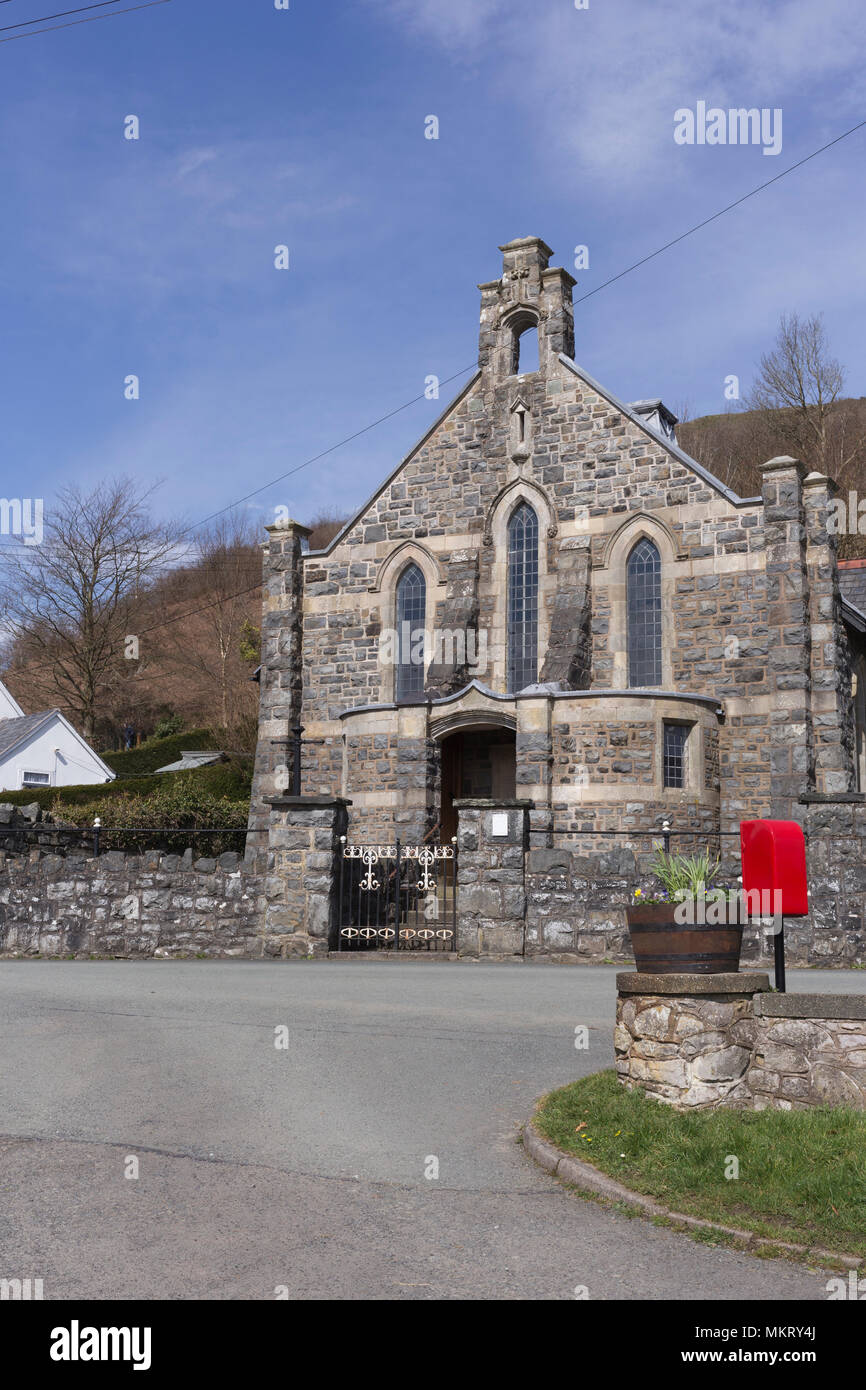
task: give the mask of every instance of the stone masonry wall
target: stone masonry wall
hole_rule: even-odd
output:
[[[525,879],[526,907],[526,953],[575,962],[628,961],[632,959],[625,912],[638,886],[645,894],[657,886],[648,869],[652,855],[652,836],[640,836],[638,849],[620,840],[586,834],[552,848],[532,847],[527,854]],[[790,966],[852,968],[866,965],[866,842],[853,828],[866,831],[866,807],[835,807],[833,824],[841,829],[840,813],[849,833],[807,839],[807,869],[810,886],[810,917],[785,919],[786,960]],[[757,922],[744,928],[742,967],[768,966],[773,960],[773,934]],[[714,853],[719,844],[708,834],[676,837],[676,848],[687,854],[709,846]],[[734,885],[739,868],[738,853],[734,854],[728,841],[728,872],[721,881]],[[813,824],[826,823],[832,818],[826,806],[811,807]]]
[[[619,974],[615,1045],[619,1080],[629,1089],[639,1088],[676,1108],[803,1109],[827,1105],[866,1109],[866,995],[771,994],[766,974],[660,975]]]
[[[94,858],[73,850],[64,856],[33,851],[27,856],[0,855],[0,953],[11,956],[110,957],[135,958],[199,956],[216,957],[261,956],[260,926],[264,902],[264,881],[235,854],[226,852],[217,860],[202,858],[193,862],[191,850],[181,855],[156,853],[129,855],[115,851]]]

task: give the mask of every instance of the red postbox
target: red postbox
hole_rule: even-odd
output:
[[[743,889],[746,894],[758,890],[769,904],[773,916],[778,911],[782,919],[786,916],[805,916],[809,913],[804,833],[797,821],[756,820],[740,823],[742,878]],[[782,920],[774,938],[776,988],[785,992],[784,925]]]

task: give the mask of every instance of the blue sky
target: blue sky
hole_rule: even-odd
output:
[[[475,361],[479,283],[501,272],[498,243],[537,234],[554,247],[554,263],[572,268],[575,245],[590,246],[590,267],[578,272],[577,297],[866,116],[866,35],[860,0],[750,0],[718,6],[679,0],[591,0],[587,11],[563,0],[294,0],[286,13],[267,0],[174,0],[158,7],[0,45],[1,299],[4,345],[1,396],[6,495],[52,497],[59,485],[124,474],[163,482],[160,511],[193,523],[422,392],[428,373],[444,378]],[[725,376],[749,378],[783,311],[824,312],[832,348],[848,369],[847,393],[866,394],[862,351],[865,129],[671,251],[576,308],[576,360],[625,400],[655,395],[697,413],[723,410]],[[280,504],[302,519],[329,505],[348,511],[364,500],[438,413],[459,382],[254,500],[252,515],[266,523]],[[753,146],[679,146],[673,140],[674,112],[698,103],[783,109],[783,149],[776,158]],[[0,5],[0,26],[17,23],[76,4],[14,0]],[[274,270],[274,246],[290,246],[291,270]],[[140,376],[141,400],[124,400],[124,377]],[[122,138],[129,113],[140,118],[141,139]],[[424,139],[426,116],[439,117],[440,139]]]

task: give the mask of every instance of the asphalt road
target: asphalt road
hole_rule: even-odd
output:
[[[572,1299],[581,1285],[592,1299],[825,1299],[827,1274],[710,1247],[579,1199],[532,1165],[517,1141],[518,1128],[541,1093],[613,1062],[614,968],[478,963],[24,962],[0,962],[0,1277],[43,1278],[44,1298],[271,1299],[280,1288],[294,1299]],[[789,988],[861,993],[863,976],[832,972],[790,972]],[[575,1027],[589,1028],[589,1050],[575,1050]]]

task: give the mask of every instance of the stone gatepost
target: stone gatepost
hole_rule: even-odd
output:
[[[268,870],[265,882],[265,910],[260,932],[262,956],[319,956],[327,954],[338,908],[340,837],[346,833],[348,801],[341,798],[276,796],[265,798],[270,808]]]
[[[527,800],[460,799],[454,802],[458,815],[457,949],[460,956],[523,956],[525,948],[525,858],[529,841],[529,815],[534,802]]]

